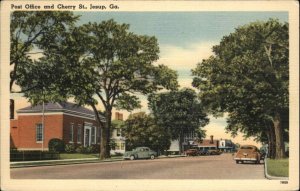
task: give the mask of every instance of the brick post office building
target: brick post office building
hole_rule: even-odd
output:
[[[48,103],[44,105],[44,116],[42,112],[42,105],[25,107],[17,111],[18,119],[11,120],[11,147],[20,150],[48,150],[48,143],[50,139],[55,138],[62,139],[66,144],[69,143],[85,146],[89,146],[95,144],[99,144],[100,140],[100,129],[95,117],[95,115],[93,111],[73,103],[65,102],[59,103]],[[44,129],[43,126],[43,117],[44,119]]]

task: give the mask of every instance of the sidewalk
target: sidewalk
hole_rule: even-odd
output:
[[[123,161],[123,158],[121,157],[113,157],[113,158],[102,160],[97,159],[99,158],[91,158],[73,159],[54,160],[30,161],[10,162],[10,168],[18,168],[29,167],[46,166],[65,165],[77,164],[90,163],[95,163],[112,162]],[[159,156],[158,159],[172,158],[181,157],[185,157],[185,155],[173,155],[165,156],[161,155],[163,156]]]
[[[264,161],[264,167],[265,177],[270,180],[287,180],[290,178],[286,177],[278,177],[269,175],[267,171],[267,158],[265,158]]]

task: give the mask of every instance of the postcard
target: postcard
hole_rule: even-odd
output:
[[[1,1],[1,189],[6,190],[228,190],[299,190],[299,10],[299,3],[295,1],[121,1],[114,0],[100,1],[29,1]]]

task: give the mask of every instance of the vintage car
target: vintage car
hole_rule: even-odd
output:
[[[153,159],[156,157],[157,157],[157,152],[156,152],[152,150],[148,147],[138,147],[136,148],[131,151],[126,151],[124,154],[123,158],[124,160],[127,159],[133,160],[138,159],[144,159],[148,158]]]
[[[185,151],[185,154],[188,156],[198,156],[199,154],[198,150],[196,149],[189,149]]]
[[[220,155],[222,152],[218,150],[214,149],[210,150],[208,150],[208,154],[211,155]]]
[[[235,156],[234,159],[238,165],[239,161],[240,162],[242,163],[246,161],[251,161],[256,163],[259,164],[261,159],[261,155],[257,147],[252,145],[244,145],[240,147]]]
[[[209,155],[209,151],[207,150],[199,150],[199,155]]]

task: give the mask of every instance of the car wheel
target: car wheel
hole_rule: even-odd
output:
[[[130,157],[130,160],[134,160],[135,158],[134,154],[133,156],[132,154]]]
[[[239,164],[239,162],[240,161],[236,160],[236,164]]]
[[[156,156],[152,155],[150,157],[151,160],[155,159],[155,157]]]
[[[260,164],[260,160],[258,160],[257,159],[256,164]]]

